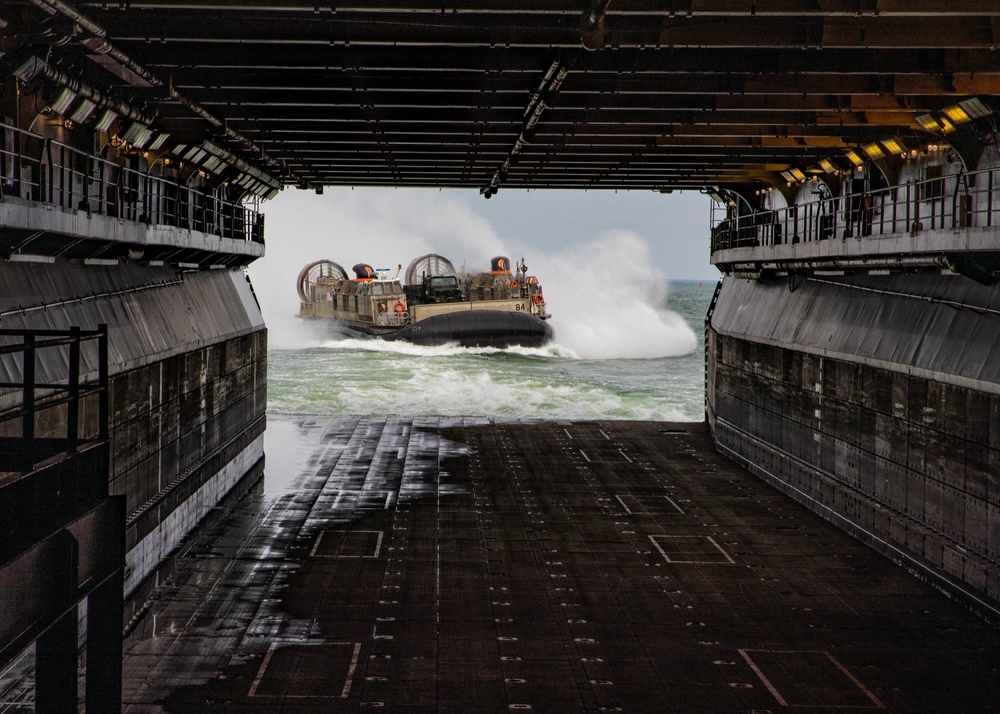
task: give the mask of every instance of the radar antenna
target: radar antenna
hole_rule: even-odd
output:
[[[405,285],[421,285],[423,276],[458,276],[455,267],[448,259],[438,254],[431,253],[421,256],[413,260],[408,267],[405,276]]]
[[[297,281],[298,293],[302,302],[311,302],[313,298],[313,287],[319,285],[333,287],[337,286],[348,277],[344,268],[337,263],[327,260],[319,260],[305,266],[300,273]]]

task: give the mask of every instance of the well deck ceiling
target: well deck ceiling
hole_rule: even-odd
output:
[[[213,139],[290,184],[530,188],[687,189],[770,181],[788,167],[804,167],[871,142],[899,136],[911,145],[932,140],[914,118],[972,96],[1000,95],[1000,3],[989,0],[597,0],[596,4],[550,0],[349,0],[345,4],[266,0],[248,2],[169,0],[64,3],[59,0],[16,0],[0,10],[8,35],[3,47],[10,68],[24,53],[44,51],[67,71],[82,71],[111,91],[156,113],[157,127],[180,139]],[[106,41],[161,81],[153,87],[95,50],[100,29]],[[190,108],[195,103],[259,148],[269,164]]]

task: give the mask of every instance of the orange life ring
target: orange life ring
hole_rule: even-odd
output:
[[[543,294],[539,293],[535,295],[534,294],[533,300],[534,304],[539,305],[543,304],[544,303],[544,299]]]
[[[406,309],[405,305],[401,301],[397,301],[394,306],[394,311],[398,314],[402,314]]]
[[[516,279],[514,282],[513,280],[511,287],[513,288],[517,288],[519,287],[519,283]]]

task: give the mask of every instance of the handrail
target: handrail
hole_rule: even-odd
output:
[[[0,122],[0,200],[8,196],[44,203],[68,210],[76,210],[159,226],[167,226],[198,231],[236,240],[263,242],[263,216],[256,210],[242,203],[233,203],[221,197],[221,189],[206,191],[185,185],[180,176],[166,177],[149,175],[155,163],[146,170],[139,169],[140,157],[131,162],[127,155],[119,162],[85,152],[64,143]]]
[[[21,352],[21,381],[0,383],[0,389],[21,391],[21,404],[0,411],[0,424],[17,420],[21,421],[20,436],[0,438],[0,471],[23,471],[29,469],[33,463],[61,452],[75,450],[80,443],[87,440],[81,432],[79,421],[81,400],[97,394],[98,410],[97,442],[108,439],[109,393],[109,354],[107,325],[101,323],[96,330],[83,330],[76,326],[62,330],[0,329],[0,337],[20,337],[22,342],[3,346],[3,354]],[[39,383],[36,378],[37,357],[40,350],[67,347],[66,383]],[[36,418],[38,414],[66,404],[66,438],[36,438]],[[96,380],[83,381],[81,377],[81,345],[95,339],[98,346],[98,374]],[[45,390],[47,394],[39,395],[37,390]]]
[[[898,186],[833,197],[821,195],[817,200],[772,210],[760,210],[734,218],[714,203],[712,213],[712,252],[731,248],[787,245],[834,239],[860,239],[904,233],[915,235],[925,230],[991,227],[1000,219],[1000,207],[996,191],[1000,169],[988,169],[904,183]]]

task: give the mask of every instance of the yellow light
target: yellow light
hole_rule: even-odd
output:
[[[916,117],[916,121],[921,125],[921,127],[928,131],[936,131],[940,130],[941,126],[936,118],[931,114],[925,114],[920,116]]]
[[[940,121],[941,125],[941,134],[948,134],[954,132],[956,128],[946,117],[942,117]]]
[[[831,160],[827,159],[821,159],[818,165],[822,170],[827,173],[833,173],[836,171],[836,167]]]
[[[976,96],[967,100],[960,102],[959,106],[969,114],[974,120],[992,114],[994,111],[982,103]]]
[[[805,181],[806,177],[805,173],[801,170],[797,168],[791,168],[790,172],[794,178],[798,181]]]
[[[906,152],[906,148],[900,140],[896,138],[885,140],[881,143],[890,154],[902,154]]]
[[[851,150],[844,156],[854,164],[858,166],[862,165],[864,162],[864,160],[857,151]]]
[[[973,119],[959,104],[943,109],[945,115],[955,124],[967,123]]]
[[[874,160],[880,159],[885,157],[885,153],[876,141],[863,147],[862,148],[865,154]]]

